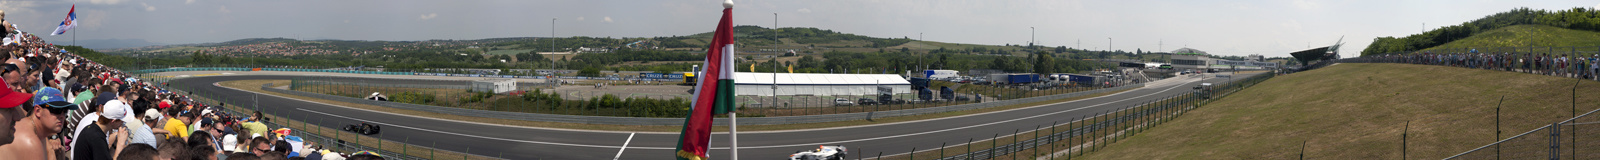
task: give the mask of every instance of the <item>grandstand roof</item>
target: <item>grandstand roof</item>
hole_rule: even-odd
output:
[[[1299,60],[1305,62],[1322,59],[1326,57],[1330,54],[1333,54],[1328,52],[1332,46],[1327,47],[1321,47],[1304,50],[1290,53],[1294,57]]]
[[[893,74],[831,74],[809,73],[776,73],[777,84],[780,85],[908,85],[911,83],[899,75]],[[739,85],[745,85],[764,84],[769,85],[773,84],[774,78],[774,73],[735,72],[734,77],[734,82]]]

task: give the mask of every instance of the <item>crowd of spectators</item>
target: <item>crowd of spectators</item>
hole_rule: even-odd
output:
[[[1403,55],[1387,55],[1371,56],[1372,59],[1385,62],[1449,66],[1479,69],[1508,71],[1595,80],[1600,81],[1600,54],[1586,56],[1580,55],[1537,53],[1477,53],[1472,52],[1464,53],[1433,53],[1429,52]]]
[[[4,44],[0,46],[0,58],[4,58],[0,68],[0,83],[6,87],[0,90],[0,159],[108,160],[117,159],[137,160],[160,159],[200,160],[313,159],[384,159],[380,155],[370,152],[357,152],[347,155],[329,151],[312,142],[304,141],[287,128],[269,130],[261,113],[257,112],[252,115],[233,115],[223,111],[225,104],[209,105],[197,102],[188,95],[169,91],[163,88],[165,84],[144,81],[118,70],[78,56],[43,41],[35,35],[16,30],[14,25],[4,20],[4,12],[0,10],[0,23],[3,27]]]

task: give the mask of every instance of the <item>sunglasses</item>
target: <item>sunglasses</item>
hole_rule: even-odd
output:
[[[2,65],[0,65],[0,67],[3,67],[3,72],[0,72],[1,73],[7,73],[19,70],[20,69],[16,64],[6,63]]]
[[[50,114],[56,115],[60,115],[64,114],[69,111],[70,111],[69,109],[59,108],[46,107]]]

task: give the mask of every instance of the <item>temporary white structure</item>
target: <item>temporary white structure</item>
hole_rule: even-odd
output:
[[[878,95],[878,86],[891,87],[894,94],[906,94],[911,93],[911,83],[899,75],[893,74],[824,74],[802,73],[766,73],[738,72],[734,74],[735,90],[736,95],[772,96],[774,94],[773,85],[776,81],[776,94],[788,96],[801,95],[827,96],[840,95]]]
[[[474,80],[472,83],[472,89],[475,91],[490,91],[494,93],[504,93],[516,90],[516,81],[512,79],[484,79],[482,80]]]

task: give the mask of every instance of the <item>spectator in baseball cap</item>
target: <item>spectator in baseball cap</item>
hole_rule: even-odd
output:
[[[73,146],[72,154],[74,159],[85,160],[108,160],[113,159],[111,155],[118,152],[128,144],[128,131],[123,125],[122,118],[130,116],[128,105],[120,101],[114,100],[108,102],[102,108],[99,119],[91,125],[84,129],[77,135]]]
[[[12,89],[8,88],[0,91],[0,145],[10,144],[13,141],[15,129],[14,125],[26,116],[22,106],[32,95],[28,93],[17,92]],[[4,79],[0,79],[0,84],[4,84],[8,82]]]
[[[68,110],[76,109],[78,106],[68,103],[64,103],[65,99],[57,89],[47,87],[40,90],[36,96],[33,105],[21,108],[26,111],[26,117],[16,123],[15,132],[13,143],[5,145],[0,145],[0,155],[10,155],[16,159],[48,159],[47,143],[47,139],[51,136],[61,131],[63,127],[63,118]]]

